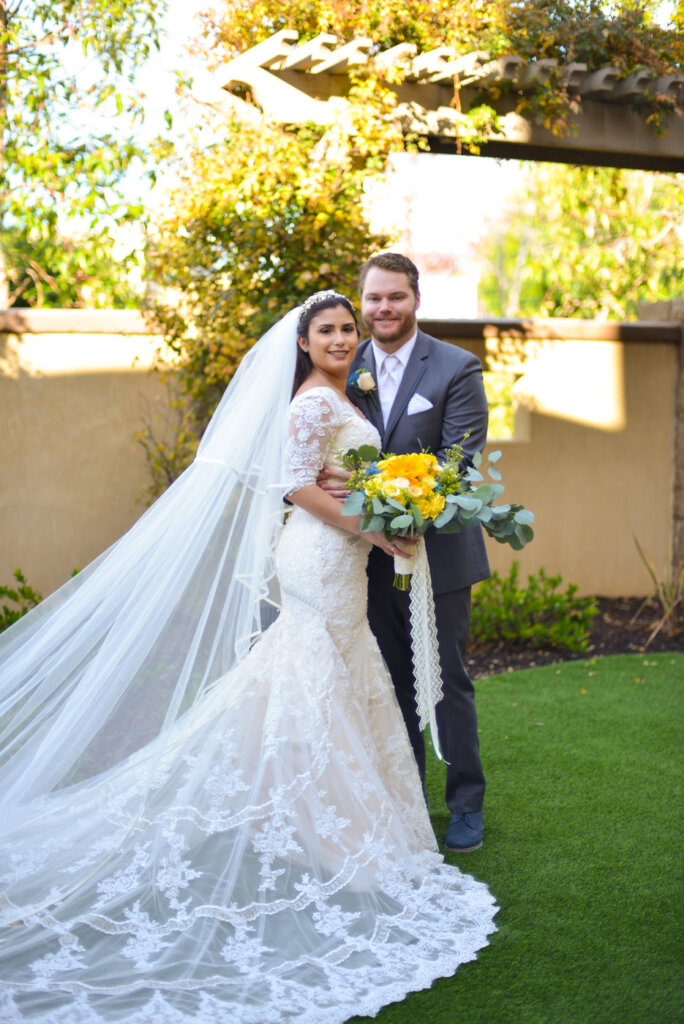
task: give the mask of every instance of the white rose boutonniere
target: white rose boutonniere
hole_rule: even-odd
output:
[[[355,370],[348,378],[348,385],[356,395],[370,397],[376,409],[378,409],[377,390],[377,385],[370,371],[364,368]]]

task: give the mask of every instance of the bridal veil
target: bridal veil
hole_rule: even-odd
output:
[[[102,774],[170,729],[210,685],[242,658],[272,617],[268,611],[279,603],[273,563],[273,540],[283,516],[282,456],[296,355],[297,308],[277,323],[246,355],[224,395],[201,442],[195,461],[120,540],[0,637],[0,818],[7,826],[28,802]]]
[[[453,971],[485,945],[496,909],[487,887],[444,863],[436,848],[413,755],[387,672],[365,617],[367,544],[297,508],[276,547],[288,484],[283,466],[299,310],[292,310],[247,354],[216,411],[192,465],[116,544],[0,638],[0,1021],[19,1024],[340,1024],[358,1013],[375,1014],[380,1007]],[[339,398],[339,438],[353,444],[372,427]],[[283,595],[274,577],[278,557]],[[315,402],[314,390],[297,402]],[[314,417],[312,438],[323,429]],[[317,579],[318,601],[308,593]]]

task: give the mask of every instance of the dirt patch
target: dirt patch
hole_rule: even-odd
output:
[[[653,600],[644,605],[644,598],[616,598],[596,597],[599,610],[593,622],[588,648],[585,652],[572,652],[551,648],[533,649],[512,644],[474,648],[468,651],[466,662],[472,678],[553,663],[602,655],[642,652],[659,617],[659,606]],[[650,652],[684,651],[684,609],[680,606],[674,622],[662,629],[645,649]]]

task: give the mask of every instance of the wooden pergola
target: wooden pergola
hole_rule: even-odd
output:
[[[460,153],[463,113],[482,100],[486,86],[497,86],[498,99],[485,99],[500,115],[502,130],[480,147],[483,156],[673,172],[684,172],[684,74],[657,77],[645,70],[622,77],[615,67],[590,68],[578,62],[559,66],[554,60],[526,61],[514,54],[493,58],[481,51],[458,55],[446,45],[419,54],[413,44],[403,44],[379,53],[371,38],[358,38],[343,44],[333,35],[323,34],[298,46],[298,32],[285,29],[228,62],[217,74],[216,85],[232,94],[231,104],[241,109],[246,117],[255,116],[255,103],[267,120],[282,124],[333,124],[346,107],[350,71],[371,61],[387,70],[401,63],[400,83],[392,86],[396,95],[396,115],[405,131],[424,137],[432,153]],[[674,567],[684,560],[684,320],[681,295],[675,297],[676,314],[662,317],[669,324],[606,324],[606,339],[628,341],[648,337],[677,345],[679,351],[674,444],[672,558]],[[561,137],[515,111],[521,94],[532,89],[552,71],[558,71],[574,99],[569,132]],[[535,337],[541,328],[545,337],[581,336],[581,322],[497,322],[489,321],[422,323],[445,338],[477,336],[512,332],[521,339]],[[656,134],[639,108],[639,99],[653,92],[672,101],[672,113],[666,118],[664,134]]]
[[[218,72],[217,85],[239,97],[247,93],[268,119],[283,124],[333,123],[344,106],[349,86],[348,72],[371,61],[387,71],[400,64],[405,73],[400,84],[392,86],[397,98],[396,115],[404,130],[425,137],[432,152],[460,153],[459,137],[465,112],[478,101],[486,87],[497,86],[498,100],[486,99],[501,117],[502,133],[491,137],[480,149],[484,156],[610,166],[672,172],[684,170],[684,75],[655,76],[642,70],[620,79],[618,69],[611,67],[592,69],[578,62],[560,66],[553,60],[526,61],[514,54],[493,59],[481,51],[458,55],[446,45],[418,54],[414,44],[403,44],[378,53],[371,39],[363,37],[341,44],[334,35],[323,34],[298,46],[298,32],[284,29],[230,61]],[[569,133],[561,137],[514,111],[519,97],[546,77],[557,69],[576,102]],[[638,101],[652,90],[674,103],[663,135],[657,135],[638,108]],[[453,105],[457,87],[458,105]]]

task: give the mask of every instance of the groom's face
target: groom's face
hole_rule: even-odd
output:
[[[407,275],[402,272],[385,270],[378,267],[371,267],[366,276],[361,295],[361,310],[363,319],[374,340],[383,347],[394,350],[410,339],[417,329],[416,313],[420,300],[411,287]]]

